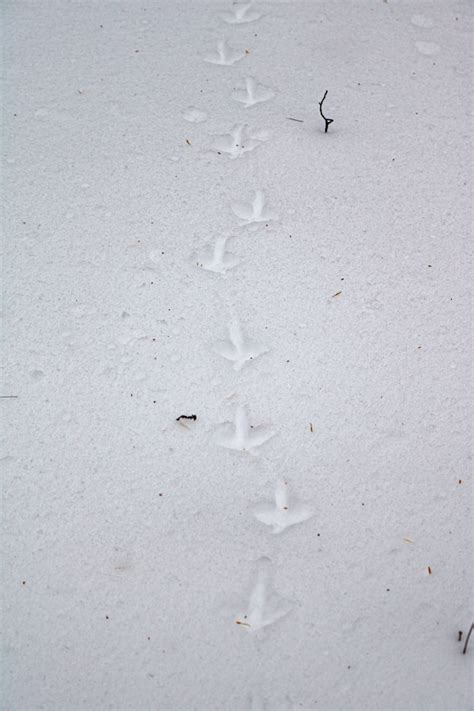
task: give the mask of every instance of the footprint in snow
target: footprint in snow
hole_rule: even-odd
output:
[[[283,618],[295,607],[295,603],[282,597],[273,590],[271,582],[271,560],[263,556],[256,563],[248,605],[235,619],[235,623],[243,627],[251,633],[257,632]]]
[[[240,52],[227,45],[224,39],[217,42],[217,50],[203,56],[204,61],[217,65],[230,66],[240,60],[245,56],[245,52]]]
[[[287,528],[307,520],[314,515],[312,508],[305,504],[297,501],[293,501],[290,506],[288,492],[288,483],[282,479],[277,482],[275,493],[275,503],[261,503],[256,505],[253,510],[255,517],[261,522],[268,526],[272,526],[272,534],[279,534]]]
[[[269,351],[266,347],[256,342],[244,338],[239,322],[235,320],[228,325],[229,335],[229,339],[218,342],[215,346],[215,351],[228,360],[234,363],[234,370],[240,371],[244,364],[253,360],[262,354]]]
[[[247,414],[244,406],[238,406],[235,415],[235,423],[226,422],[219,426],[215,441],[217,445],[228,449],[246,452],[252,455],[256,456],[257,454],[255,450],[275,435],[275,431],[265,425],[253,426],[249,425]]]
[[[251,77],[245,78],[245,88],[234,90],[231,97],[236,101],[243,104],[247,108],[274,98],[275,92],[271,89],[262,85],[257,84],[256,80]]]
[[[418,51],[421,55],[431,56],[438,53],[440,50],[440,46],[434,42],[418,41],[415,44]]]
[[[422,14],[416,14],[411,17],[411,23],[415,26],[427,29],[433,28],[434,24],[432,19]]]
[[[264,131],[255,131],[251,132],[246,124],[238,124],[233,127],[229,133],[216,136],[214,141],[211,147],[218,153],[226,153],[232,160],[241,157],[246,153],[251,151],[258,147],[261,143],[269,138],[268,132]]]
[[[269,211],[265,209],[265,199],[264,192],[260,190],[256,190],[254,199],[249,203],[242,203],[238,202],[231,205],[232,212],[239,218],[239,225],[244,226],[260,223],[267,223],[272,220],[279,220],[278,215],[270,213]]]
[[[184,119],[190,122],[195,123],[200,123],[206,121],[208,116],[206,111],[200,110],[195,107],[188,107],[182,114]]]
[[[233,12],[226,12],[221,14],[221,18],[228,24],[242,24],[256,21],[263,16],[259,13],[252,10],[251,9],[253,2],[244,3],[239,2],[234,3]]]
[[[192,260],[197,266],[204,269],[215,273],[224,274],[229,270],[233,268],[240,263],[240,259],[234,255],[226,251],[227,236],[217,238],[214,246],[209,245],[193,254]]]

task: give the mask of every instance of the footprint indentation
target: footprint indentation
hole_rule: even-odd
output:
[[[249,10],[252,6],[252,2],[243,3],[241,2],[234,3],[233,12],[226,12],[221,14],[221,18],[229,24],[241,24],[256,21],[262,17],[261,13]]]
[[[229,155],[230,159],[235,159],[241,157],[246,153],[253,150],[259,146],[261,142],[267,140],[269,136],[267,132],[250,132],[247,124],[239,124],[234,126],[228,134],[223,134],[216,136],[212,148],[219,153],[224,153]]]
[[[428,29],[432,28],[435,25],[432,19],[422,14],[416,14],[411,17],[411,23],[415,26]]]
[[[206,121],[208,116],[207,112],[196,108],[197,107],[188,107],[182,114],[184,119],[190,122],[195,123],[200,123]]]
[[[282,597],[272,588],[271,573],[270,567],[272,562],[266,557],[262,557],[256,563],[252,587],[248,604],[246,610],[237,617],[235,622],[252,633],[272,624],[286,616],[295,607],[295,603]]]
[[[217,42],[217,50],[203,56],[204,61],[217,65],[230,66],[240,60],[245,56],[245,52],[240,52],[231,47],[223,39]]]
[[[233,268],[240,263],[240,259],[234,255],[226,251],[227,236],[217,238],[214,246],[208,245],[194,254],[193,260],[196,265],[208,271],[224,274],[229,270]]]
[[[232,98],[242,104],[247,108],[274,98],[275,92],[269,88],[257,83],[255,79],[251,77],[245,78],[245,89],[238,89],[232,92]]]
[[[228,360],[234,363],[234,370],[240,371],[244,364],[256,358],[262,354],[269,351],[266,347],[256,342],[244,338],[239,321],[234,320],[228,325],[229,335],[229,339],[220,342],[215,345],[215,351]]]
[[[294,500],[290,505],[289,501],[288,488],[287,482],[280,479],[277,483],[274,498],[276,503],[263,502],[255,506],[253,512],[256,518],[265,525],[272,526],[272,533],[276,534],[280,533],[289,527],[305,521],[313,516],[314,512],[308,505]]]
[[[439,45],[433,42],[421,41],[417,41],[415,44],[417,49],[419,53],[427,56],[431,56],[438,53],[440,49]]]
[[[226,422],[219,426],[216,441],[217,445],[228,449],[246,452],[252,455],[256,455],[255,450],[275,435],[277,433],[266,425],[251,426],[249,423],[247,413],[244,406],[238,406],[235,415],[235,423]]]
[[[265,199],[264,192],[260,190],[256,190],[254,199],[249,203],[235,203],[230,206],[233,212],[239,219],[239,224],[242,226],[249,225],[262,222],[267,223],[272,220],[279,220],[278,216],[265,209]]]

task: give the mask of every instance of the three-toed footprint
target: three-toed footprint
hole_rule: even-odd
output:
[[[231,205],[232,212],[239,218],[239,225],[244,226],[261,223],[267,223],[273,220],[279,220],[278,215],[272,213],[265,208],[265,204],[266,204],[264,192],[261,190],[256,190],[255,195],[252,201],[248,203],[236,202]]]
[[[253,77],[249,77],[245,79],[245,88],[240,88],[233,91],[232,98],[236,101],[243,104],[247,108],[251,107],[257,104],[270,100],[275,96],[275,92],[269,88],[257,83]]]
[[[235,623],[254,633],[286,616],[295,607],[295,603],[279,595],[272,587],[271,560],[265,556],[256,561],[251,581],[251,587],[248,604],[237,616]]]
[[[258,454],[254,451],[277,433],[267,425],[250,426],[245,406],[239,405],[236,411],[234,424],[227,422],[218,426],[215,441],[217,445],[229,449],[245,452],[254,455]]]
[[[227,236],[217,237],[216,241],[214,245],[207,245],[192,255],[192,261],[199,267],[212,272],[224,274],[229,270],[233,268],[240,263],[240,259],[236,256],[226,251]]]
[[[240,323],[235,319],[228,325],[229,335],[229,339],[219,342],[214,346],[214,350],[219,354],[228,360],[234,363],[234,370],[240,371],[244,364],[253,360],[262,354],[268,352],[268,349],[263,345],[245,338],[243,335]]]
[[[263,17],[260,13],[251,10],[253,2],[235,2],[233,8],[233,12],[229,12],[221,13],[221,17],[227,24],[242,24],[255,21]]]
[[[258,147],[261,143],[269,138],[268,132],[264,131],[251,131],[247,124],[237,124],[231,129],[229,133],[217,135],[213,141],[212,148],[219,154],[225,153],[232,159],[240,158],[246,153],[251,151]]]
[[[217,42],[217,50],[208,53],[203,56],[204,61],[217,65],[230,66],[240,60],[245,56],[245,52],[241,52],[234,49],[227,44],[224,39]]]

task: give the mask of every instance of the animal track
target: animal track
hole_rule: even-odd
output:
[[[208,116],[206,111],[200,110],[195,107],[188,107],[182,114],[184,119],[190,122],[195,123],[200,123],[206,121]]]
[[[275,493],[275,504],[265,503],[261,503],[255,506],[253,511],[256,518],[261,522],[272,527],[272,533],[276,534],[280,533],[290,526],[306,521],[314,515],[313,510],[308,506],[299,502],[294,502],[290,507],[288,497],[288,487],[287,482],[280,479],[277,483]]]
[[[235,159],[241,157],[246,153],[253,150],[259,146],[261,142],[267,140],[269,136],[267,132],[250,132],[246,124],[239,124],[234,126],[228,134],[217,135],[212,147],[219,153],[227,153],[231,159]]]
[[[224,39],[217,42],[217,51],[211,52],[203,56],[204,61],[217,65],[230,66],[237,62],[245,56],[245,52],[240,52],[227,45]]]
[[[249,11],[252,5],[252,2],[244,3],[239,3],[234,4],[233,12],[222,13],[221,18],[229,24],[241,24],[255,21],[262,17],[262,15],[254,11]]]
[[[240,263],[240,259],[234,255],[226,252],[226,244],[229,237],[217,237],[214,247],[210,245],[195,253],[193,260],[197,266],[216,273],[224,274],[231,269]]]
[[[411,17],[411,23],[415,26],[424,28],[428,29],[433,28],[434,24],[433,20],[429,17],[422,14],[416,14]]]
[[[424,55],[429,56],[436,54],[440,51],[440,46],[433,42],[422,41],[414,42],[419,53]]]
[[[251,632],[255,632],[277,621],[285,616],[294,608],[295,604],[277,594],[272,588],[271,582],[270,559],[263,557],[256,562],[256,569],[254,575],[254,581],[248,605],[246,611],[242,614],[238,616],[235,622]]]
[[[249,425],[247,414],[244,406],[238,406],[235,415],[235,425],[227,422],[219,426],[219,431],[215,441],[217,445],[228,449],[242,451],[256,456],[255,450],[276,434],[272,429],[265,425],[253,426]]]
[[[265,210],[265,197],[263,191],[257,189],[254,199],[249,203],[235,203],[230,206],[233,212],[240,220],[239,224],[242,226],[262,222],[266,223],[272,220],[278,220],[278,216]]]
[[[240,324],[234,320],[228,325],[229,335],[229,339],[216,344],[215,351],[228,360],[233,361],[234,365],[234,370],[240,371],[244,364],[256,358],[260,355],[268,351],[268,349],[259,343],[248,340],[247,342],[243,336]]]
[[[245,108],[248,108],[257,104],[270,100],[275,96],[275,92],[271,89],[262,85],[259,85],[254,78],[250,77],[245,79],[245,89],[237,89],[232,93],[232,97],[234,100],[244,104]]]

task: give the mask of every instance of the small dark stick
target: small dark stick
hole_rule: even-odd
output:
[[[474,622],[471,626],[467,635],[462,654],[466,654],[467,650],[468,643],[472,632],[474,628]]]
[[[194,415],[181,415],[175,419],[177,420],[175,421],[179,421],[182,419],[194,420],[195,421],[197,420],[197,416],[193,414]]]
[[[458,630],[458,642],[461,642],[462,641],[462,637],[463,633],[461,629],[459,632]]]
[[[326,132],[327,134],[329,125],[333,122],[333,119],[329,118],[328,118],[323,114],[322,107],[324,101],[327,95],[328,91],[329,90],[326,90],[322,99],[319,103],[321,117],[324,119],[325,123],[325,134]]]

